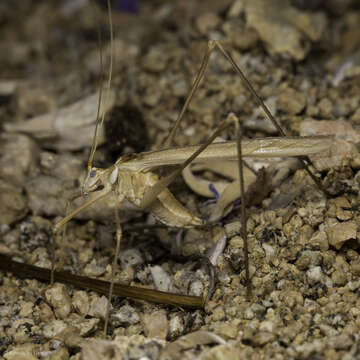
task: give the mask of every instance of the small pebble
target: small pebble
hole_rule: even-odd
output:
[[[201,15],[196,19],[196,24],[197,28],[202,35],[206,35],[209,31],[215,29],[217,26],[221,21],[221,20],[216,14],[212,13],[205,13]]]
[[[140,320],[139,314],[138,313],[135,308],[132,307],[128,305],[124,305],[118,310],[114,311],[111,315],[111,320],[115,327],[116,326],[125,326],[137,324]]]
[[[278,107],[283,111],[292,115],[294,115],[298,114],[302,112],[306,105],[306,99],[305,95],[301,92],[299,92],[291,88],[288,88],[282,92],[279,97],[277,103]]]
[[[357,231],[357,226],[355,222],[351,221],[346,221],[348,222],[343,222],[326,228],[325,230],[327,234],[329,240],[329,244],[336,248],[338,251],[346,241],[352,239],[356,239]]]
[[[324,278],[324,276],[322,270],[320,266],[315,266],[307,271],[306,274],[310,285],[313,285],[318,282],[322,282]]]
[[[144,332],[146,336],[150,338],[165,339],[167,336],[169,329],[169,323],[165,312],[161,310],[157,310],[149,314],[145,314],[142,319],[142,321],[144,328]]]
[[[78,290],[80,291],[75,291],[72,297],[72,304],[75,310],[81,315],[85,316],[88,314],[90,307],[88,293],[82,290]]]
[[[46,291],[45,294],[47,301],[53,306],[56,316],[61,319],[66,319],[70,313],[72,309],[71,303],[71,299],[68,294],[65,285],[57,283]]]
[[[327,251],[329,247],[329,244],[327,234],[325,231],[318,231],[311,237],[310,242],[310,246],[316,250]]]
[[[323,98],[318,104],[319,111],[322,118],[331,118],[333,109],[333,105],[331,101],[329,99],[325,98]]]
[[[108,300],[105,296],[97,297],[99,296],[95,296],[91,299],[90,304],[90,309],[88,313],[88,315],[95,317],[102,318],[100,319],[105,319],[107,311],[107,304]]]
[[[258,331],[252,339],[252,343],[256,346],[263,346],[275,340],[276,338],[275,334],[265,331]]]
[[[43,333],[46,338],[51,339],[65,330],[67,326],[65,322],[62,320],[57,320],[55,319],[50,322],[45,324],[45,325],[43,329]]]
[[[169,323],[169,336],[171,339],[175,339],[181,335],[182,335],[185,329],[184,322],[181,316],[177,315],[171,317]]]

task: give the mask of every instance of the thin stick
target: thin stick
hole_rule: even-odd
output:
[[[168,293],[156,290],[139,287],[114,284],[113,294],[122,297],[127,297],[162,304],[166,304],[181,308],[198,309],[203,309],[204,303],[203,298],[195,296],[190,296]],[[51,277],[51,270],[23,263],[17,262],[5,255],[0,254],[0,271],[9,272],[20,278],[32,278],[48,282]],[[54,271],[54,277],[55,281],[74,286],[78,288],[95,291],[101,294],[108,295],[109,292],[110,282],[76,275],[63,271]]]

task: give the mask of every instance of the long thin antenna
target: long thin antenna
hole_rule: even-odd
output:
[[[99,125],[102,126],[106,115],[106,110],[104,110],[102,114],[100,120],[100,110],[102,102],[102,92],[103,88],[102,83],[103,78],[102,73],[103,75],[102,45],[101,28],[98,26],[99,51],[100,63],[100,69],[101,73],[98,107],[95,130],[94,133],[91,149],[88,161],[88,172],[91,172],[94,156],[97,148],[98,142],[98,133]],[[113,29],[111,13],[111,5],[110,0],[107,0],[108,14],[110,33],[110,59],[109,72],[106,90],[110,90],[111,86],[112,75],[113,67],[113,50],[114,46],[113,37]],[[105,106],[109,95],[109,91],[104,95],[106,95]],[[106,109],[106,105],[104,108]]]

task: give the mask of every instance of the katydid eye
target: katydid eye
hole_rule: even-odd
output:
[[[92,169],[89,174],[90,177],[94,177],[96,174],[96,169]]]

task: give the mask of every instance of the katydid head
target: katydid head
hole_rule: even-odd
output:
[[[87,193],[93,192],[101,188],[103,184],[103,174],[105,170],[103,169],[92,167],[90,171],[88,173],[82,186],[82,193],[85,194],[89,194]]]
[[[118,182],[117,177],[118,169],[114,166],[107,169],[104,169],[92,167],[88,173],[82,186],[81,192],[84,196],[92,192],[99,192],[92,197],[86,202],[77,208],[72,212],[66,216],[54,226],[54,233],[57,233],[61,227],[62,227],[70,220],[89,206],[107,195],[112,191],[112,187]]]
[[[111,166],[110,168],[104,169],[92,167],[88,173],[83,184],[82,189],[83,194],[88,194],[88,193],[104,189],[104,188],[108,188],[112,186],[116,183],[118,176],[118,168],[115,166]]]

